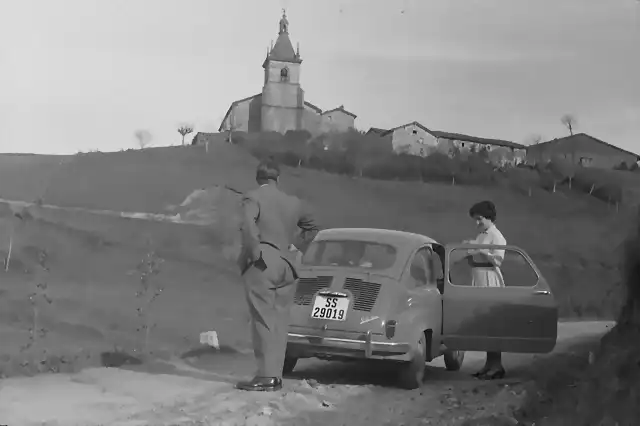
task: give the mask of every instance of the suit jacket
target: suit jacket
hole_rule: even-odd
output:
[[[267,242],[279,248],[282,256],[291,263],[295,263],[296,253],[288,251],[289,245],[295,243],[304,250],[306,245],[314,236],[318,229],[311,213],[298,198],[284,193],[275,184],[267,184],[246,193],[243,198],[242,215],[241,240],[242,248],[237,262],[241,272],[246,271],[252,264],[260,258],[261,252],[260,242]],[[303,240],[300,245],[300,236]]]

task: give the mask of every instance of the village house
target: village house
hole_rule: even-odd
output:
[[[528,147],[526,160],[528,164],[534,165],[540,163],[546,163],[556,158],[560,158],[565,159],[576,165],[587,167],[610,169],[625,164],[626,168],[630,168],[640,160],[640,155],[620,148],[584,133],[577,134],[540,143]]]
[[[439,152],[451,156],[457,153],[466,153],[486,151],[489,159],[493,163],[500,166],[508,164],[515,165],[524,162],[526,155],[526,146],[505,140],[483,138],[455,133],[430,130],[419,122],[415,121],[390,129],[371,128],[366,134],[374,134],[388,139],[395,153],[403,153],[425,157],[434,152]]]
[[[268,50],[263,64],[264,74],[263,88],[261,93],[232,102],[224,117],[218,131],[266,132],[273,131],[283,134],[290,130],[294,131],[305,130],[314,135],[331,132],[344,132],[354,127],[356,115],[342,106],[325,111],[305,100],[305,93],[300,84],[301,59],[299,46],[295,51],[289,36],[289,23],[284,11],[279,24],[279,34],[275,44]]]

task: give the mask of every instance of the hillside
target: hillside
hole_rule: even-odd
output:
[[[553,194],[541,192],[529,197],[501,188],[382,181],[349,178],[311,170],[286,168],[282,180],[283,189],[311,202],[323,227],[347,226],[404,229],[426,234],[444,242],[456,242],[474,235],[474,226],[467,216],[469,206],[480,199],[492,199],[499,210],[498,225],[511,243],[525,248],[540,265],[554,286],[561,303],[563,315],[594,316],[600,314],[610,315],[617,311],[618,278],[616,251],[625,234],[625,211],[615,212],[602,203],[587,197],[562,193]],[[256,160],[236,145],[219,144],[210,148],[208,153],[200,146],[159,148],[111,153],[92,153],[68,157],[12,156],[2,158],[3,164],[19,164],[5,170],[0,184],[0,197],[32,201],[40,196],[46,204],[97,209],[167,213],[167,206],[180,204],[194,189],[225,185],[240,191],[253,187]]]
[[[216,187],[214,222],[207,226],[155,222],[33,206],[18,219],[6,203],[0,203],[0,254],[5,259],[11,246],[11,262],[0,286],[0,341],[0,376],[71,369],[104,363],[110,352],[144,353],[144,323],[136,308],[149,313],[151,327],[148,349],[156,355],[179,356],[198,345],[198,332],[215,329],[230,352],[247,348],[249,340],[242,287],[232,261],[237,241],[238,192],[254,187],[255,159],[237,146],[222,144],[208,150],[196,146],[70,156],[0,156],[0,198],[29,201],[40,199],[46,204],[94,209],[183,214],[189,207],[178,207],[195,189]],[[428,234],[444,242],[457,242],[474,234],[474,225],[466,213],[471,204],[482,199],[493,199],[499,210],[498,224],[510,243],[523,247],[531,254],[552,284],[564,317],[614,317],[621,301],[617,248],[625,235],[628,212],[623,209],[618,213],[592,198],[568,194],[537,192],[533,198],[502,188],[355,179],[306,169],[284,168],[282,188],[311,202],[323,227],[349,226],[403,229]],[[135,296],[145,272],[136,268],[152,254],[164,260],[157,275],[151,274],[150,291],[165,289],[150,306]],[[29,302],[32,291],[39,294],[34,305]],[[45,330],[32,335],[29,329]],[[32,347],[19,349],[31,341]],[[43,258],[46,271],[39,266]],[[45,282],[47,289],[36,287]]]

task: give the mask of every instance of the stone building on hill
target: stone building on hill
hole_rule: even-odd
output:
[[[504,140],[483,138],[461,134],[432,130],[418,122],[414,121],[391,129],[370,128],[367,134],[374,135],[387,139],[396,153],[403,153],[425,157],[434,152],[440,152],[451,156],[454,152],[478,152],[483,151],[487,152],[487,156],[492,163],[499,165],[509,164],[514,165],[524,162],[526,155],[526,147],[520,144]]]
[[[289,23],[284,10],[279,25],[279,33],[276,43],[268,50],[262,66],[264,70],[263,88],[261,93],[232,102],[219,128],[219,132],[231,131],[241,131],[250,133],[275,131],[283,134],[290,130],[308,130],[312,135],[334,131],[344,131],[354,127],[356,115],[346,110],[342,106],[325,111],[305,100],[305,94],[300,82],[302,60],[300,54],[299,46],[294,50],[289,34]]]
[[[633,168],[640,160],[640,155],[623,149],[584,133],[577,134],[536,144],[529,147],[527,151],[527,162],[532,164],[549,162],[555,158],[563,158],[577,165],[585,167],[602,168],[608,169],[616,167]]]

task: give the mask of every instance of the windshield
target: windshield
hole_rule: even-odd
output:
[[[313,266],[329,266],[358,267],[375,270],[380,270],[387,269],[394,265],[397,256],[397,252],[396,248],[387,244],[352,240],[323,240],[312,242],[305,254],[302,261],[302,265]]]

